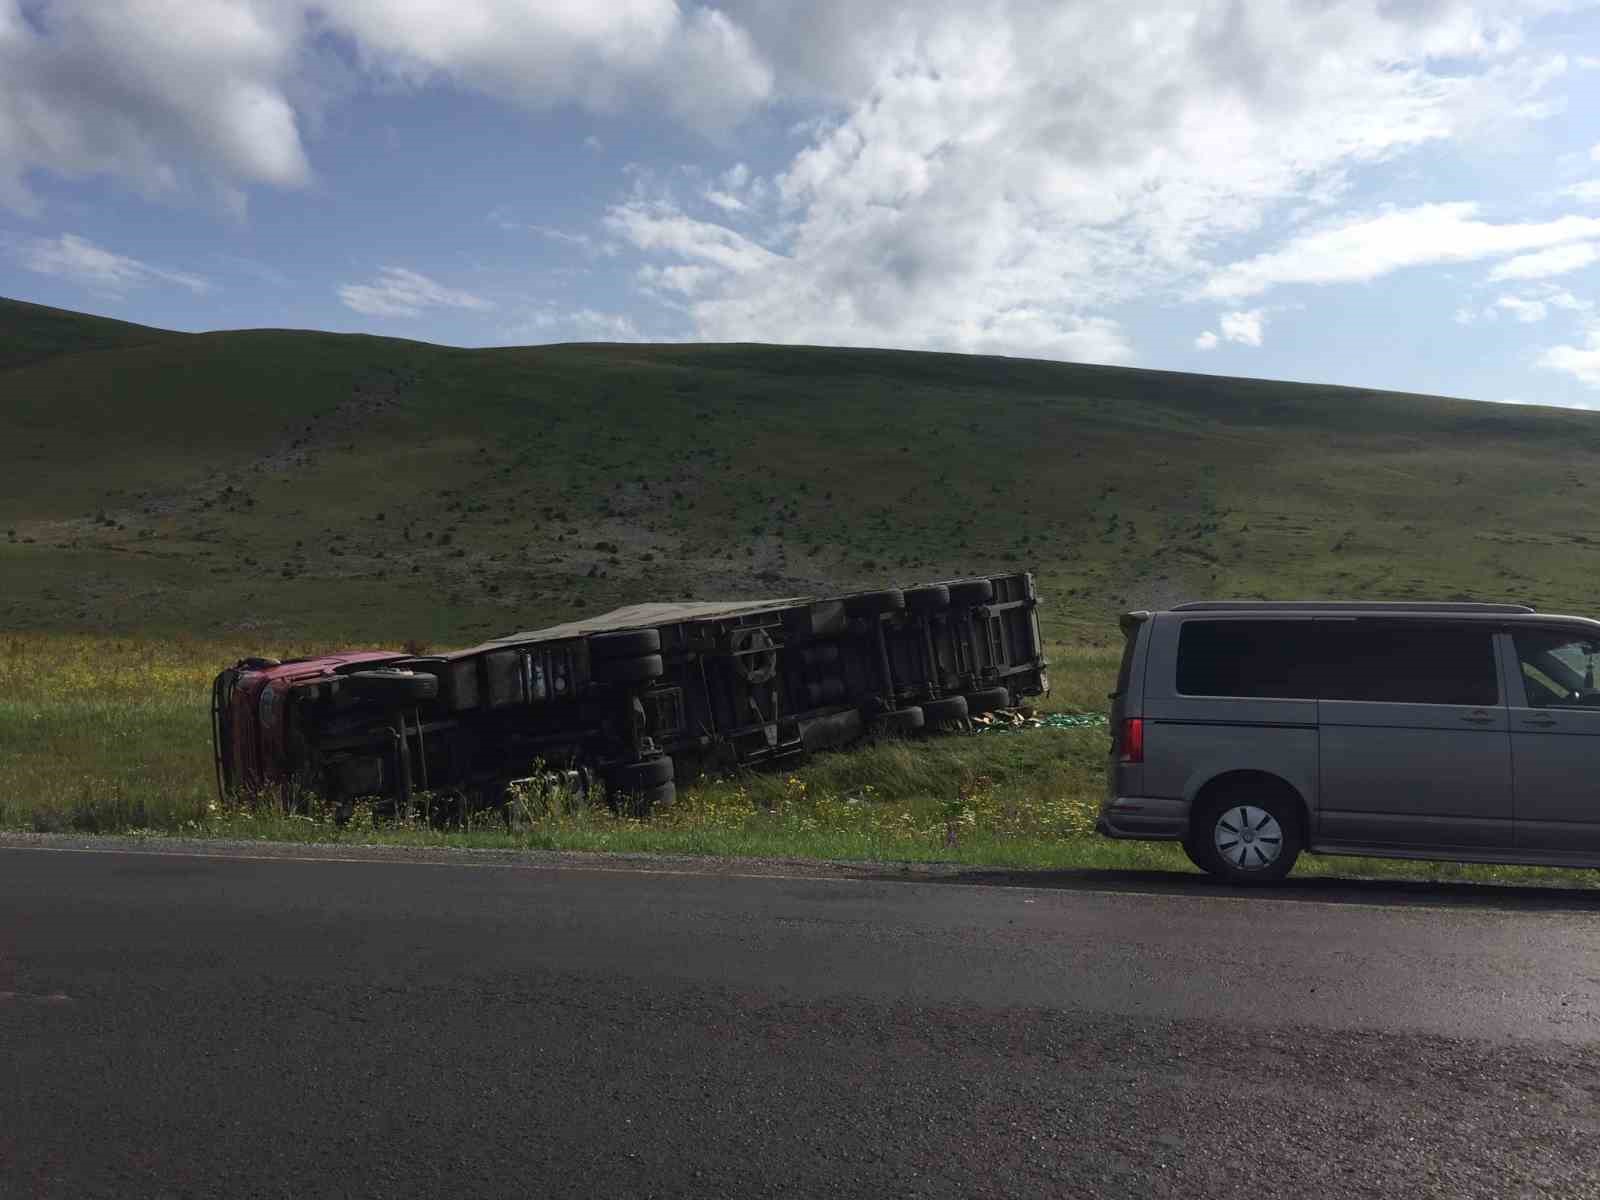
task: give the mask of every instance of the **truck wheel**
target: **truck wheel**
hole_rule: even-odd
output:
[[[852,616],[869,617],[888,612],[904,610],[905,606],[905,594],[897,588],[879,591],[866,592],[844,597],[846,609]]]
[[[596,683],[637,683],[659,678],[664,672],[664,662],[659,654],[651,654],[638,657],[613,659],[591,660],[591,676]]]
[[[945,610],[950,607],[951,597],[949,589],[941,584],[907,590],[904,594],[906,608],[913,613],[926,614]]]
[[[840,701],[846,693],[846,684],[835,677],[807,684],[807,695],[810,702],[815,708]]]
[[[906,708],[890,710],[878,715],[873,722],[874,730],[880,733],[903,734],[914,732],[923,728],[926,722],[923,707],[912,706]]]
[[[351,673],[342,677],[342,689],[357,698],[374,701],[395,706],[404,706],[436,698],[439,684],[438,678],[434,675],[395,670],[376,669]]]
[[[987,579],[974,579],[947,584],[951,606],[956,607],[967,607],[990,603],[994,595],[992,582]]]
[[[1275,792],[1250,789],[1243,791],[1228,791],[1205,804],[1197,813],[1184,847],[1204,870],[1228,882],[1243,885],[1277,882],[1285,877],[1293,867],[1303,846],[1298,806],[1293,800]]]
[[[1008,689],[1001,686],[967,694],[964,698],[970,715],[977,715],[1010,707],[1012,701]]]
[[[672,757],[663,755],[659,757],[614,767],[609,773],[608,784],[613,791],[632,792],[646,790],[674,780],[675,772]]]
[[[970,714],[966,697],[954,696],[925,702],[921,706],[926,723],[935,724],[963,720]]]
[[[590,637],[588,643],[592,660],[633,658],[657,654],[661,648],[659,632],[655,629],[641,629],[595,634]]]
[[[620,811],[637,818],[647,818],[655,809],[669,805],[675,800],[676,792],[675,783],[669,782],[624,798]]]

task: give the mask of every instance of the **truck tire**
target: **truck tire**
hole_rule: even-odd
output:
[[[807,684],[807,699],[813,707],[820,707],[841,701],[847,690],[845,683],[838,678],[830,678]]]
[[[842,712],[813,718],[799,722],[802,744],[808,752],[847,745],[860,737],[864,728],[863,716],[858,710],[848,709]]]
[[[921,706],[926,724],[935,724],[963,720],[970,714],[966,698],[961,696],[953,696],[925,702]]]
[[[669,805],[675,800],[676,793],[675,783],[668,782],[624,798],[622,811],[635,818],[646,818],[657,808]]]
[[[986,604],[994,599],[993,583],[987,579],[974,579],[952,583],[947,586],[950,598],[950,602],[953,607],[968,607]]]
[[[899,611],[905,609],[905,594],[898,589],[859,593],[845,598],[846,609],[852,616],[863,617],[870,617],[893,611]]]
[[[613,768],[608,774],[608,786],[615,791],[632,792],[647,790],[673,781],[676,775],[672,757],[663,755],[659,757],[621,765]]]
[[[351,673],[342,677],[342,690],[359,699],[374,701],[393,706],[404,706],[437,698],[439,683],[437,676],[396,670],[375,669]]]
[[[890,710],[877,715],[873,720],[874,732],[893,734],[907,734],[922,729],[926,723],[923,708],[915,706]]]
[[[1010,707],[1012,702],[1009,690],[1004,687],[996,687],[968,694],[964,697],[970,715],[976,715]]]
[[[591,678],[598,683],[624,684],[644,682],[658,678],[664,673],[664,662],[659,654],[651,654],[638,657],[591,660]]]
[[[913,613],[926,614],[945,610],[950,607],[951,597],[949,589],[942,585],[933,585],[909,590],[904,593],[906,608]]]
[[[659,632],[655,629],[640,629],[594,634],[588,639],[591,660],[610,660],[632,658],[657,654],[661,648]]]

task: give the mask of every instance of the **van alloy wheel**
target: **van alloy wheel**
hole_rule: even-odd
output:
[[[1283,829],[1271,813],[1255,805],[1243,804],[1225,810],[1218,814],[1213,826],[1213,841],[1218,855],[1233,867],[1245,871],[1268,869],[1276,862],[1283,848]]]

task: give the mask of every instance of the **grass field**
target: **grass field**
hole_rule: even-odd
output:
[[[266,330],[186,336],[0,299],[0,824],[9,828],[184,831],[298,838],[439,839],[427,829],[369,831],[214,808],[206,702],[210,676],[234,658],[352,646],[457,645],[643,599],[772,597],[1025,568],[1039,576],[1057,709],[1098,712],[1112,676],[1118,611],[1211,596],[1512,600],[1585,613],[1600,556],[1600,485],[1589,488],[1600,423],[1593,414],[1284,383],[969,356],[798,347],[585,345],[469,351],[380,338]],[[880,744],[816,760],[792,776],[758,776],[682,788],[677,806],[646,825],[584,810],[541,815],[518,830],[450,835],[482,843],[1046,865],[1184,863],[1171,847],[1111,844],[1090,835],[1105,736],[1082,729]],[[1550,873],[1327,861],[1300,869],[1524,879]]]
[[[366,337],[267,331],[178,336],[0,300],[0,573],[3,628],[284,640],[465,642],[642,598],[785,596],[1028,566],[1040,576],[1047,636],[1067,644],[1105,644],[1118,609],[1212,596],[1509,599],[1586,612],[1600,553],[1600,485],[1589,487],[1600,422],[1593,414],[1269,382],[971,356],[782,347],[595,345],[468,351]]]

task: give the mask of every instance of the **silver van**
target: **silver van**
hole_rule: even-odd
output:
[[[1109,837],[1180,841],[1196,866],[1236,883],[1270,882],[1286,876],[1301,852],[1600,868],[1600,689],[1596,685],[1600,621],[1543,614],[1524,606],[1483,604],[1206,602],[1122,617],[1125,646],[1113,700],[1108,788],[1097,827]]]

